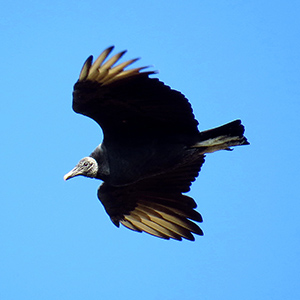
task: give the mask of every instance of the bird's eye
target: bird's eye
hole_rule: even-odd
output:
[[[84,162],[83,166],[84,165],[86,167],[90,166],[89,165],[89,163],[88,162]]]

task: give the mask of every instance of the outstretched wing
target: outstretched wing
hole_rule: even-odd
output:
[[[195,209],[197,205],[192,198],[181,194],[189,191],[191,183],[197,177],[201,167],[204,162],[204,155],[196,157],[196,159],[178,168],[167,173],[143,180],[131,185],[120,187],[114,187],[104,183],[98,188],[98,197],[104,206],[106,211],[115,225],[119,227],[119,222],[130,229],[140,232],[143,231],[153,235],[164,239],[168,239],[172,238],[178,240],[184,238],[190,240],[194,240],[193,234],[203,235],[202,230],[192,221],[202,222],[202,217]]]
[[[169,134],[193,134],[197,132],[197,127],[198,123],[194,117],[191,106],[186,98],[180,92],[173,90],[155,78],[150,78],[149,75],[156,73],[152,71],[142,71],[145,67],[123,70],[138,59],[129,60],[114,66],[120,59],[126,51],[120,52],[109,59],[105,61],[114,47],[107,48],[92,64],[93,57],[91,56],[87,59],[81,71],[78,82],[74,85],[73,100],[73,108],[75,112],[85,115],[95,120],[102,128],[105,136],[138,136],[146,133],[156,135],[168,133]]]

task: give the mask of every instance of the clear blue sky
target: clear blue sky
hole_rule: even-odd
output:
[[[0,19],[1,101],[0,244],[0,300],[19,299],[142,299],[265,300],[300,299],[300,259],[299,184],[300,48],[300,1],[127,1],[33,1],[6,1],[1,4]],[[238,118],[243,120],[251,146],[237,148],[232,152],[216,153],[208,156],[200,174],[190,193],[196,200],[204,221],[202,225],[205,235],[194,242],[164,241],[145,234],[138,234],[123,228],[117,229],[110,221],[96,195],[100,181],[80,177],[64,183],[63,175],[72,168],[79,159],[89,154],[102,141],[102,133],[98,125],[88,118],[76,114],[71,110],[72,89],[84,61],[91,54],[96,56],[109,45],[115,45],[117,52],[128,48],[127,58],[143,57],[136,65],[153,65],[159,72],[158,77],[172,87],[181,91],[190,99],[201,130],[210,128]]]

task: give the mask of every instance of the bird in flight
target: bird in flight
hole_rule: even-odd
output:
[[[131,230],[147,233],[165,239],[186,240],[194,240],[194,234],[203,235],[202,229],[194,222],[202,222],[202,217],[195,209],[197,205],[192,198],[184,194],[190,190],[191,183],[196,179],[204,162],[205,154],[221,150],[231,150],[231,147],[250,144],[244,136],[244,128],[239,119],[222,126],[204,131],[197,130],[198,123],[195,118],[190,104],[183,94],[171,88],[156,78],[149,77],[155,73],[143,67],[125,69],[138,59],[133,59],[120,63],[119,61],[126,51],[121,52],[107,59],[114,47],[112,46],[103,51],[94,62],[91,55],[85,62],[73,90],[73,110],[77,113],[90,117],[101,126],[104,138],[102,143],[88,156],[82,159],[64,178],[66,180],[79,175],[99,179],[104,181],[98,190],[98,196],[112,222],[118,227],[120,223]]]

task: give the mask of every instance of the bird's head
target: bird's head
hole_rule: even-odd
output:
[[[82,175],[83,176],[94,178],[96,177],[98,170],[98,164],[96,160],[94,158],[90,157],[84,157],[84,158],[80,160],[78,164],[69,172],[64,176],[64,180],[67,180],[76,176]]]

